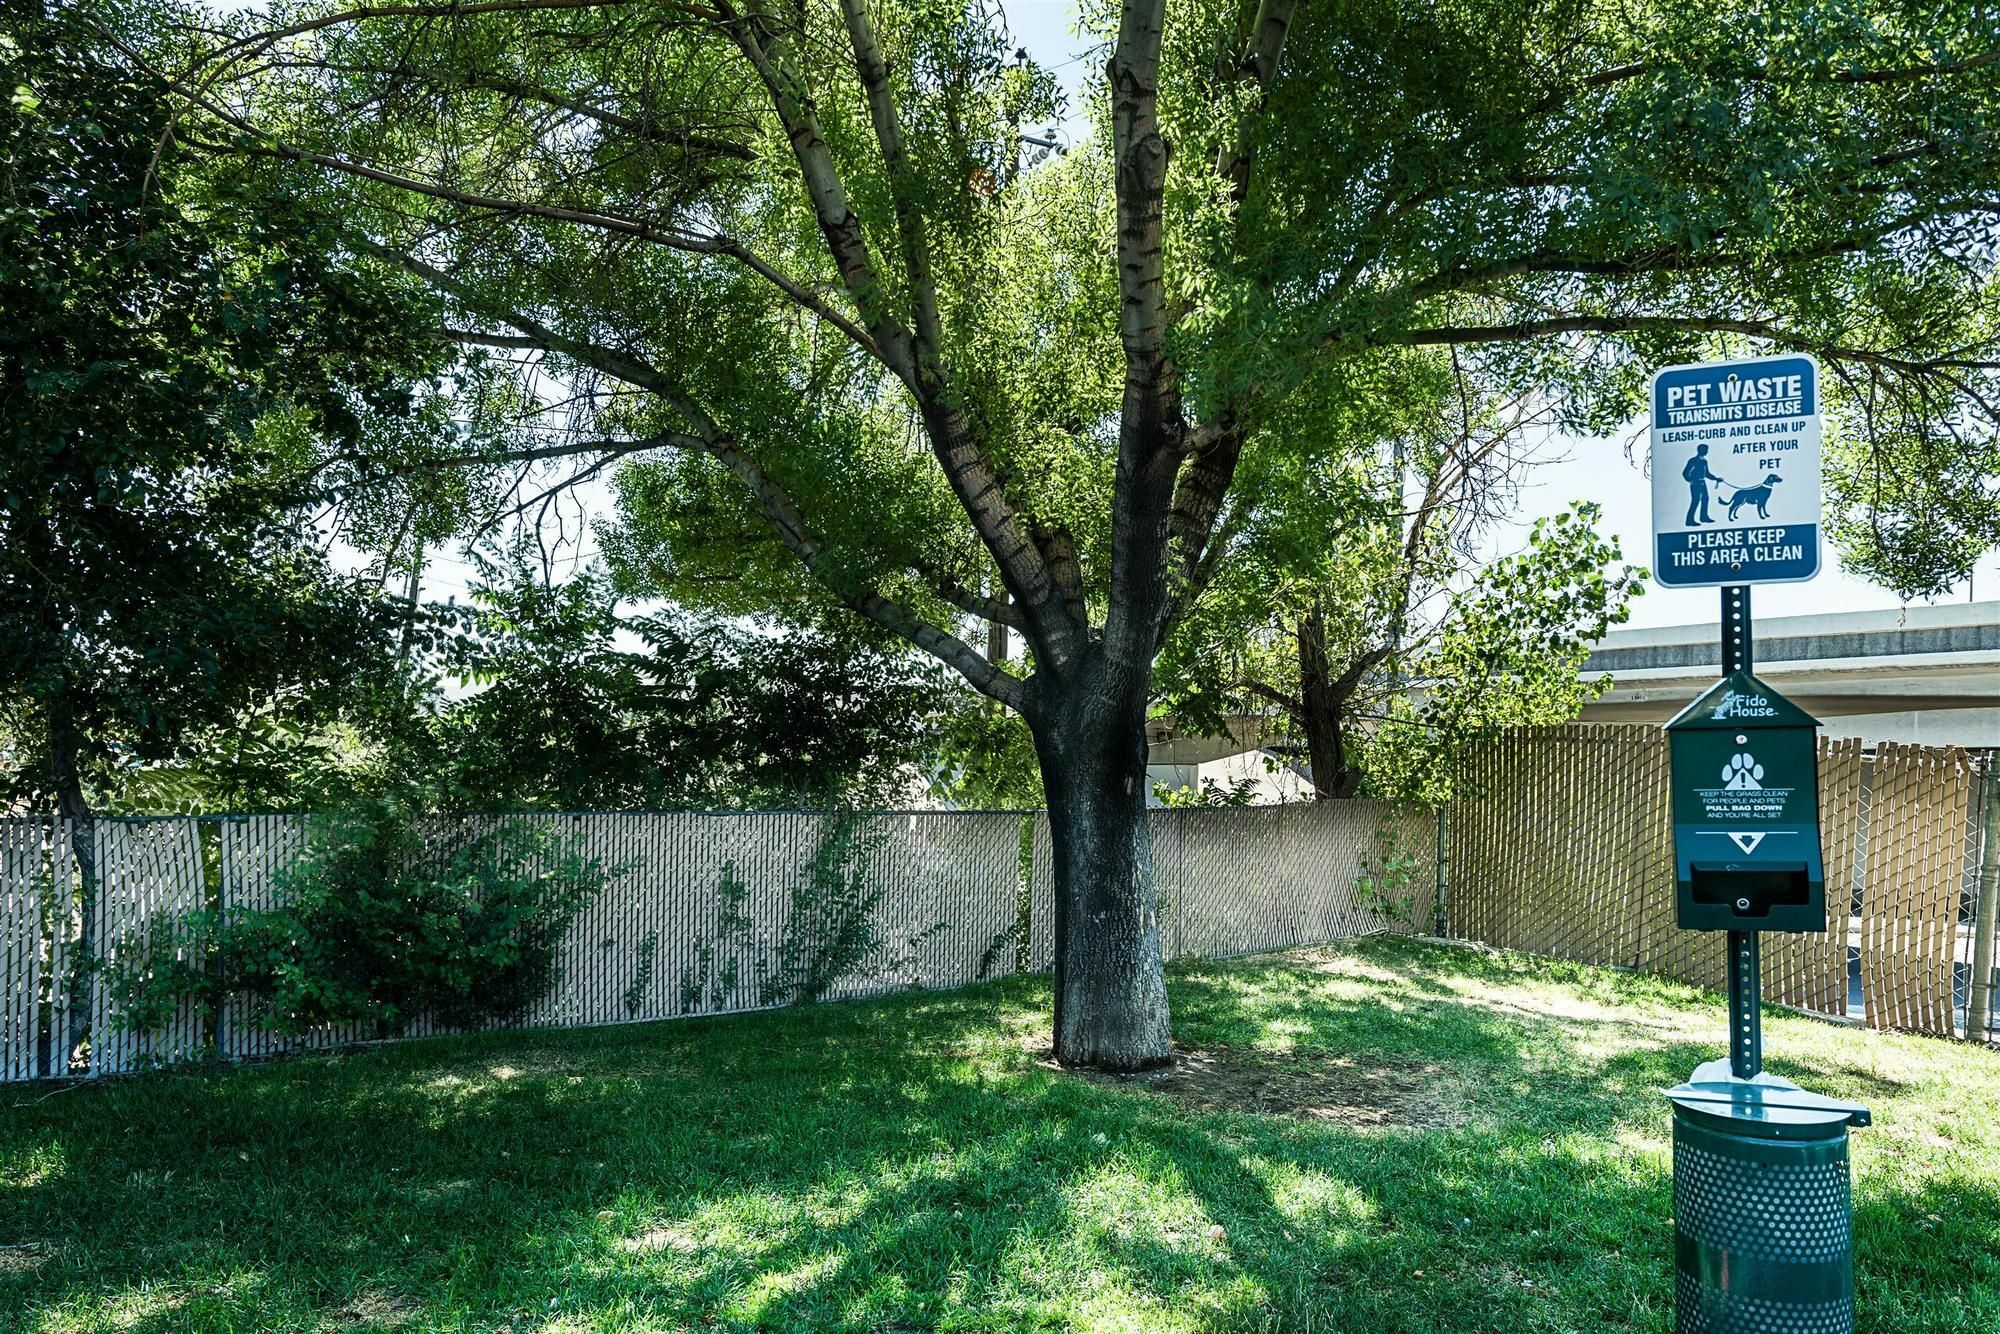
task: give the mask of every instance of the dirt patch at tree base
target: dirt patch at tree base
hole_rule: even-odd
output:
[[[1177,1048],[1173,1065],[1126,1075],[1063,1069],[1045,1047],[1038,1053],[1040,1065],[1096,1084],[1153,1092],[1200,1111],[1228,1111],[1280,1115],[1362,1129],[1447,1128],[1464,1124],[1469,1119],[1455,1073],[1436,1064],[1363,1061],[1321,1053],[1279,1053],[1223,1047]]]

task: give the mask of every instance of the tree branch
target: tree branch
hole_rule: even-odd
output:
[[[956,580],[932,575],[924,575],[941,599],[982,620],[1024,632],[1028,629],[1026,618],[1011,604],[967,588]]]
[[[799,507],[753,456],[705,410],[658,369],[629,354],[561,334],[523,312],[495,308],[470,287],[431,264],[366,238],[351,238],[358,247],[421,278],[474,311],[509,325],[550,351],[656,394],[689,424],[697,447],[729,468],[750,491],[779,539],[825,589],[853,610],[912,643],[955,670],[977,690],[1021,713],[1029,707],[1025,682],[993,665],[967,644],[883,595],[874,585],[849,579],[830,558],[833,550],[814,537]]]
[[[1614,334],[1654,331],[1737,333],[1833,360],[1859,362],[1906,374],[1930,376],[1957,370],[2000,370],[2000,360],[1952,357],[1915,358],[1815,340],[1781,329],[1771,321],[1697,317],[1649,316],[1575,316],[1523,321],[1503,325],[1445,327],[1376,334],[1363,341],[1377,345],[1452,345],[1522,341],[1574,332]]]
[[[1169,517],[1187,432],[1173,364],[1167,354],[1162,203],[1170,153],[1158,117],[1158,87],[1164,23],[1164,0],[1126,0],[1107,73],[1111,97],[1120,307],[1119,332],[1125,365],[1112,511],[1110,590],[1104,630],[1105,657],[1121,673],[1149,672],[1168,607]]]
[[[1470,267],[1447,269],[1393,294],[1411,304],[1435,296],[1510,277],[1532,274],[1564,274],[1585,277],[1634,277],[1651,273],[1699,272],[1752,264],[1792,264],[1864,253],[1891,236],[1954,210],[1957,205],[1946,203],[1903,213],[1882,221],[1857,234],[1810,247],[1758,256],[1726,253],[1694,254],[1681,247],[1668,245],[1611,257],[1595,257],[1560,251],[1542,251]],[[1711,234],[1710,242],[1726,239],[1726,230]]]
[[[791,300],[834,326],[871,357],[887,364],[881,348],[867,332],[806,287],[787,276],[734,239],[723,235],[663,230],[641,220],[602,212],[477,194],[270,140],[249,124],[213,106],[205,108],[239,130],[268,141],[263,145],[199,145],[212,151],[303,162],[465,207],[507,216],[526,216],[581,225],[621,234],[687,253],[722,256],[737,260],[775,286]]]
[[[659,124],[652,119],[630,116],[572,98],[553,90],[498,75],[484,74],[465,78],[465,85],[531,101],[535,101],[576,114],[644,139],[747,162],[755,162],[759,155],[755,149],[744,143]]]
[[[736,259],[767,280],[796,303],[829,322],[871,356],[887,364],[882,348],[864,331],[806,287],[778,271],[735,239],[718,234],[664,232],[639,220],[607,214],[477,195],[288,145],[220,106],[206,93],[156,71],[121,42],[120,49],[135,57],[148,72],[196,106],[264,146],[197,145],[213,151],[242,153],[305,162],[470,207],[510,215],[530,215],[600,227],[692,253],[721,255]],[[493,0],[489,8],[541,7],[530,0]],[[449,12],[480,12],[482,5],[452,6]],[[384,10],[347,11],[367,18]],[[305,30],[339,20],[313,21]],[[557,7],[570,7],[553,0]]]
[[[1116,178],[1117,250],[1121,304],[1119,328],[1127,363],[1127,416],[1158,417],[1160,408],[1154,401],[1171,386],[1171,370],[1163,348],[1166,330],[1163,255],[1163,192],[1171,149],[1161,133],[1157,110],[1159,67],[1164,18],[1162,0],[1130,0],[1124,7],[1119,38],[1108,69],[1113,101],[1113,146]]]
[[[1254,156],[1254,120],[1263,107],[1263,94],[1272,83],[1298,0],[1260,0],[1249,43],[1236,67],[1228,72],[1233,80],[1253,81],[1260,91],[1257,104],[1240,129],[1235,144],[1226,144],[1218,150],[1216,172],[1224,181],[1231,199],[1240,205],[1247,196]]]
[[[1019,515],[963,410],[947,401],[944,368],[890,309],[860,219],[856,216],[819,125],[810,91],[789,58],[780,21],[757,9],[729,21],[729,29],[765,84],[775,113],[786,131],[811,204],[832,257],[867,328],[883,351],[883,362],[899,376],[915,400],[939,466],[995,562],[1012,599],[1043,633],[1052,661],[1069,655],[1084,629],[1057,615],[1048,560],[1029,539]],[[871,92],[871,114],[899,152],[902,141],[891,104],[878,111]],[[916,217],[909,218],[918,268],[928,275]],[[918,300],[919,321],[936,337],[935,313]],[[862,13],[860,50],[873,52],[872,31]],[[886,71],[878,70],[886,97]]]
[[[937,374],[943,339],[923,217],[915,197],[915,175],[904,141],[888,70],[866,7],[866,0],[840,0],[854,55],[856,68],[866,94],[872,124],[888,178],[914,318],[920,373]]]
[[[1836,70],[1830,73],[1788,70],[1784,79],[1807,83],[1831,83],[1862,86],[1900,84],[1970,72],[2000,63],[2000,47],[1978,55],[1934,64],[1892,68]],[[1635,62],[1599,71],[1581,80],[1582,87],[1600,87],[1628,80],[1669,67],[1658,63]],[[1693,66],[1694,71],[1714,77],[1739,79],[1748,82],[1772,82],[1778,79],[1767,66],[1732,68],[1719,62]]]
[[[1768,321],[1695,317],[1639,316],[1566,316],[1487,326],[1453,326],[1388,332],[1372,335],[1363,341],[1378,345],[1441,346],[1529,340],[1575,332],[1614,334],[1654,331],[1695,332],[1724,332],[1776,339],[1780,334]]]
[[[759,160],[760,153],[747,143],[659,122],[650,115],[630,115],[580,99],[560,91],[494,72],[474,72],[446,75],[432,71],[425,74],[439,86],[496,93],[519,102],[533,102],[611,127],[647,141],[684,148],[696,153],[725,157],[748,163]],[[413,73],[408,67],[309,57],[297,59],[273,58],[266,69],[296,68],[381,79],[404,79]],[[740,130],[746,135],[754,135],[756,126],[744,123]]]
[[[242,59],[253,58],[285,39],[330,27],[381,18],[416,17],[451,18],[488,13],[615,8],[635,3],[635,0],[464,0],[463,4],[448,0],[444,3],[414,3],[359,6],[318,16],[282,27],[257,31],[222,45],[209,58],[218,65],[206,83],[211,85],[224,69]],[[714,13],[686,5],[670,3],[666,6],[695,17],[714,19]]]
[[[1204,584],[1205,557],[1245,442],[1245,430],[1232,416],[1225,416],[1194,431],[1194,447],[1176,485],[1169,517],[1169,549],[1173,564],[1170,608],[1158,629],[1161,643],[1199,595]]]
[[[355,484],[428,472],[480,466],[543,461],[587,455],[604,455],[615,458],[659,448],[698,450],[704,448],[702,440],[694,435],[667,432],[636,440],[593,439],[562,444],[488,453],[466,453],[436,456],[383,466]],[[366,456],[357,456],[347,460],[359,464],[373,463]]]
[[[922,394],[910,332],[884,304],[884,291],[860,219],[854,210],[820,129],[811,92],[785,52],[779,22],[755,10],[727,21],[726,27],[759,75],[790,144],[816,218],[845,287],[888,365],[916,396]]]
[[[1227,408],[1197,429],[1189,443],[1189,459],[1175,484],[1168,520],[1168,551],[1171,564],[1168,606],[1159,623],[1156,642],[1161,644],[1198,596],[1214,566],[1204,559],[1241,453],[1245,434],[1233,411]],[[1236,66],[1224,71],[1227,81],[1251,81],[1259,91],[1255,105],[1245,117],[1234,142],[1219,147],[1215,168],[1231,199],[1239,208],[1248,195],[1254,158],[1255,123],[1276,73],[1298,0],[1259,0],[1249,39]]]
[[[1304,705],[1302,701],[1287,695],[1267,683],[1253,679],[1245,679],[1236,682],[1236,688],[1246,693],[1256,696],[1276,705],[1293,719],[1303,719]]]
[[[479,346],[510,350],[544,350],[541,342],[530,337],[451,328],[441,329],[438,336],[441,340],[468,346]]]

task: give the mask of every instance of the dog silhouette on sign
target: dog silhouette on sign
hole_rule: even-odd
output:
[[[1767,506],[1772,494],[1772,488],[1783,480],[1774,470],[1766,473],[1760,484],[1754,487],[1738,489],[1729,501],[1727,516],[1729,521],[1735,522],[1740,508],[1747,504],[1754,505],[1760,519],[1768,519]]]

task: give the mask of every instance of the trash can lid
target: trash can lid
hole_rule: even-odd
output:
[[[1695,1079],[1665,1091],[1667,1097],[1679,1108],[1695,1114],[1727,1121],[1736,1133],[1758,1134],[1760,1130],[1779,1138],[1788,1132],[1817,1127],[1829,1129],[1839,1125],[1868,1126],[1871,1119],[1868,1109],[1858,1104],[1835,1099],[1799,1088],[1787,1081],[1761,1075],[1757,1080],[1703,1078],[1707,1071],[1698,1069]]]

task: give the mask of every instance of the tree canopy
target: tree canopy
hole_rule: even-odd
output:
[[[1230,535],[1231,552],[1164,648],[1155,676],[1166,707],[1181,730],[1260,734],[1266,749],[1309,762],[1314,794],[1323,799],[1369,794],[1438,801],[1450,792],[1449,769],[1466,739],[1498,727],[1566,721],[1600,688],[1577,675],[1590,644],[1625,616],[1641,584],[1615,541],[1594,530],[1601,511],[1585,503],[1531,529],[1521,550],[1496,557],[1490,549],[1517,514],[1522,482],[1552,452],[1539,429],[1552,411],[1535,397],[1495,398],[1448,355],[1401,360],[1398,375],[1362,400],[1342,395],[1299,415],[1290,449],[1250,451],[1239,466],[1237,485],[1261,498]]]
[[[79,816],[88,774],[167,755],[195,729],[220,723],[278,689],[336,694],[391,663],[398,625],[366,591],[330,568],[309,512],[320,458],[357,451],[362,434],[414,414],[414,390],[450,364],[435,341],[436,301],[400,273],[344,261],[325,219],[268,183],[190,171],[186,159],[158,152],[171,117],[166,88],[108,50],[95,24],[64,14],[3,36],[12,93],[0,121],[0,422],[8,441],[0,478],[0,694],[25,745],[14,781],[51,795]]]
[[[632,446],[679,446],[711,461],[697,492],[817,562],[824,580],[1006,696],[1019,693],[944,640],[969,605],[988,616],[987,577],[1050,579],[1072,545],[1089,616],[1104,618],[1115,449],[1134,339],[1155,339],[1188,426],[1179,526],[1189,548],[1206,476],[1286,437],[1286,418],[1380,383],[1413,348],[1458,347],[1480,376],[1548,393],[1571,428],[1601,428],[1632,416],[1646,369],[1733,340],[1814,351],[1833,371],[1845,537],[1854,559],[1912,593],[1945,584],[1995,538],[1991,500],[1977,484],[1991,448],[1992,47],[1978,5],[1775,10],[1395,5],[1135,8],[1130,39],[1160,46],[1132,91],[1115,65],[1092,89],[1100,132],[1058,160],[1022,171],[1019,134],[1054,111],[1052,80],[1010,48],[1000,11],[851,5],[796,11],[510,0],[471,6],[285,7],[183,74],[191,140],[319,170],[279,174],[453,300],[473,339],[527,350],[595,382],[589,422]],[[1117,209],[1121,106],[1158,182],[1157,275],[1122,296]],[[938,468],[910,449],[912,430],[961,442],[988,462]],[[715,560],[741,575],[745,554],[718,542]],[[764,607],[775,594],[751,582],[739,595]]]
[[[941,671],[851,637],[806,629],[769,632],[671,606],[639,615],[622,614],[611,577],[591,568],[553,588],[521,560],[487,564],[444,660],[448,674],[477,690],[438,703],[424,727],[404,736],[386,760],[398,773],[426,775],[436,805],[492,809],[645,810],[755,806],[814,808],[834,804],[898,805],[937,771],[936,731],[950,710]]]

